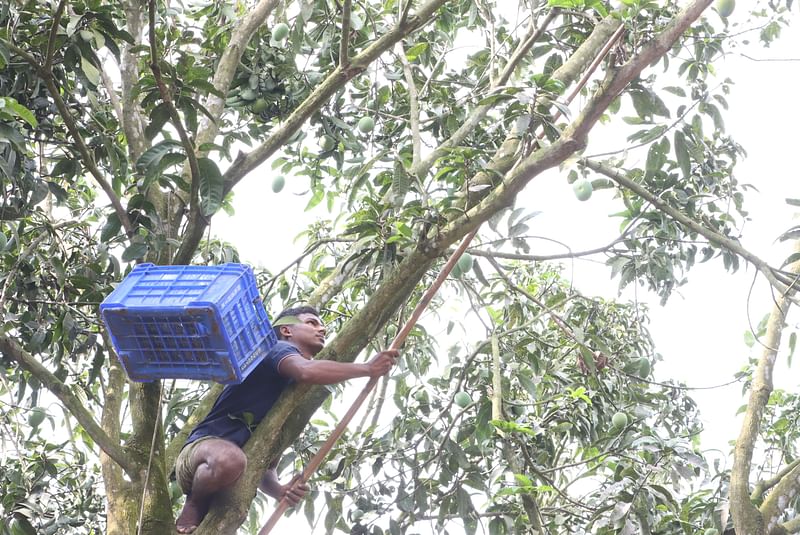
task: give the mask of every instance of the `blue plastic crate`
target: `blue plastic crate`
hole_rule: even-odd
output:
[[[252,269],[247,265],[230,263],[218,266],[158,266],[147,263],[136,266],[100,306],[100,311],[118,355],[129,377],[135,381],[175,378],[211,380],[223,383],[239,383],[253,370],[277,341],[259,295]]]

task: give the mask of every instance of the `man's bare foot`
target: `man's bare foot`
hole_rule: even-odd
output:
[[[179,534],[188,534],[194,532],[205,516],[208,509],[208,504],[197,504],[189,495],[181,512],[176,521],[176,529]]]

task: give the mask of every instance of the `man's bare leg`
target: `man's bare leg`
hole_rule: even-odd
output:
[[[184,506],[176,521],[176,528],[179,534],[192,533],[202,521],[208,510],[211,500],[216,493],[232,486],[244,472],[247,462],[246,457],[241,449],[235,444],[226,440],[213,438],[207,439],[200,443],[192,453],[191,462],[195,469],[191,490],[187,496]]]

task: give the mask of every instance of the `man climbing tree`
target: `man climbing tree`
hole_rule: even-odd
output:
[[[326,329],[315,308],[307,306],[287,309],[277,316],[273,325],[279,341],[271,350],[259,366],[240,384],[226,386],[208,415],[191,433],[176,462],[176,477],[187,498],[184,507],[176,522],[178,533],[192,533],[202,520],[214,495],[232,486],[245,470],[248,460],[241,449],[250,437],[251,431],[263,418],[286,387],[294,382],[321,385],[328,385],[359,377],[377,377],[387,374],[395,362],[399,352],[395,350],[381,351],[365,364],[313,360],[314,356],[321,351],[325,343]],[[275,472],[279,460],[275,459],[264,474],[259,488],[267,494],[279,500],[285,498],[294,506],[300,501],[309,488],[294,478],[288,485],[281,485]]]

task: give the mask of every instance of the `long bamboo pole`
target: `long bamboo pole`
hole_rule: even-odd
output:
[[[411,315],[405,323],[392,342],[389,349],[399,349],[416,324],[423,313],[478,231],[477,228],[464,237],[458,247],[450,257],[434,281],[419,301]],[[378,382],[379,377],[371,377],[366,385],[317,453],[309,462],[304,469],[299,479],[299,483],[305,483],[322,463],[334,445],[338,440],[360,407]],[[277,523],[289,506],[289,502],[284,498],[278,504],[275,510],[263,528],[259,531],[259,535],[267,535]]]

